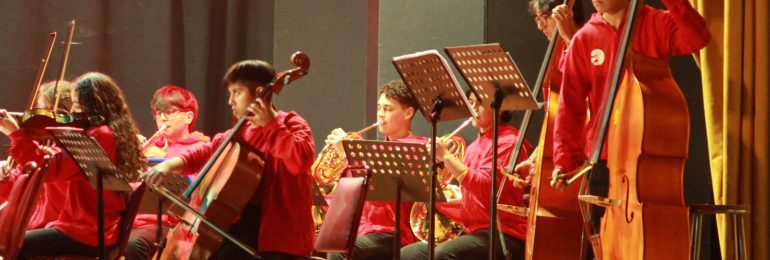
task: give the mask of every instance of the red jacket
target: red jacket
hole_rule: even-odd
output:
[[[166,144],[165,138],[161,137],[154,140],[145,152],[145,156],[149,157],[156,157],[171,158],[182,154],[187,151],[195,148],[209,142],[210,138],[204,134],[199,132],[193,132],[185,139],[170,144]],[[151,226],[155,226],[157,223],[157,214],[138,214],[135,219],[133,226],[135,228]],[[164,214],[162,220],[164,226],[173,226],[178,222],[173,218],[169,218],[168,215]]]
[[[468,172],[460,182],[462,194],[460,216],[461,222],[464,227],[464,233],[470,233],[489,228],[489,214],[492,155],[493,147],[492,131],[478,135],[477,139],[468,146],[465,152],[464,163],[468,168]],[[518,138],[518,130],[508,125],[503,125],[498,127],[498,168],[507,166]],[[526,229],[527,219],[510,213],[498,211],[499,229],[506,234],[524,240],[526,236]],[[523,190],[506,185],[499,203],[524,207]],[[531,148],[529,144],[525,143],[519,156],[518,162],[525,160]],[[504,177],[498,171],[497,180],[498,184]]]
[[[49,223],[57,219],[66,198],[68,183],[62,182],[53,182],[49,183],[43,183],[42,189],[39,192],[39,199],[38,199],[27,227],[28,230],[43,228]],[[21,173],[22,169],[22,165],[15,165],[17,166],[9,171],[8,179],[0,184],[0,200],[7,200],[16,179]]]
[[[97,211],[96,192],[67,152],[58,151],[51,161],[46,174],[46,182],[63,184],[68,186],[66,190],[66,198],[63,202],[61,212],[55,221],[48,223],[47,227],[56,229],[68,236],[82,243],[92,246],[97,246],[98,242],[97,229]],[[111,245],[116,242],[118,234],[118,226],[120,215],[124,210],[126,205],[126,196],[118,192],[104,190],[104,207],[105,241],[106,245]],[[28,135],[26,131],[22,129],[14,132],[9,136],[12,144],[10,152],[12,157],[22,164],[32,160],[41,165],[44,153]],[[88,135],[94,137],[112,161],[116,159],[114,134],[108,126],[99,126],[87,130]]]
[[[376,202],[366,201],[364,206],[358,231],[358,235],[364,235],[375,232],[395,234],[395,214],[396,202]],[[409,222],[410,214],[414,202],[402,202],[400,212],[400,233],[400,243],[402,246],[410,244],[417,240],[411,230]],[[409,136],[392,141],[396,142],[426,143],[428,138],[420,136]]]
[[[311,214],[311,180],[310,169],[315,154],[313,137],[307,122],[296,113],[279,111],[277,117],[262,127],[252,129],[249,121],[243,129],[241,137],[265,156],[264,172],[260,184],[261,188],[254,196],[261,205],[261,223],[259,237],[259,251],[283,252],[295,255],[310,255],[313,249],[314,225]],[[205,144],[180,156],[185,163],[185,172],[195,172],[204,165],[231,130],[215,135],[211,143]]]
[[[617,29],[605,22],[600,14],[596,13],[575,35],[570,43],[564,65],[564,72],[557,116],[555,125],[554,148],[554,166],[565,171],[572,171],[588,158],[593,149],[595,137],[599,122],[599,116],[591,116],[586,127],[586,97],[591,115],[599,115],[606,100],[606,94],[620,39],[622,35],[622,29]],[[632,48],[636,53],[665,60],[674,55],[684,55],[692,53],[702,48],[708,43],[710,36],[705,24],[705,20],[684,0],[663,0],[669,10],[663,11],[646,6],[640,9],[637,21],[637,29]],[[601,157],[606,159],[606,141]],[[624,28],[622,23],[618,28]]]

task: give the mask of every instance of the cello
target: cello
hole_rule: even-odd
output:
[[[598,234],[590,234],[597,259],[689,259],[689,211],[684,202],[683,179],[684,164],[687,158],[689,137],[689,115],[686,102],[679,88],[673,79],[667,61],[644,56],[629,50],[633,30],[638,11],[643,1],[631,0],[627,14],[623,35],[609,88],[608,98],[603,108],[590,164],[597,163],[607,135],[607,164],[609,171],[609,189],[607,198],[580,194],[581,201],[605,207]],[[590,209],[584,217],[591,220]],[[580,172],[591,171],[589,165]],[[590,172],[582,178],[590,180]]]
[[[158,254],[159,259],[209,259],[226,238],[252,255],[256,256],[257,252],[252,248],[242,243],[225,232],[246,206],[260,185],[264,163],[263,156],[255,149],[239,140],[240,134],[247,120],[245,115],[236,124],[199,173],[197,179],[193,181],[183,195],[188,200],[201,202],[200,209],[192,209],[188,206],[182,206],[187,210],[180,219],[180,223],[168,233],[166,246]],[[295,52],[291,58],[291,63],[296,67],[290,70],[279,73],[258,95],[257,99],[262,99],[273,93],[279,94],[283,87],[307,74],[310,65],[308,56],[301,52]],[[164,196],[169,197],[168,192],[159,187],[158,189]],[[177,205],[181,204],[171,195],[172,199]]]

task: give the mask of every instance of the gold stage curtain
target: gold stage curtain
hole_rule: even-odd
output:
[[[770,58],[768,53],[770,28],[768,0],[690,0],[705,18],[712,36],[710,44],[696,56],[702,72],[704,108],[715,204],[745,204],[751,206],[751,214],[746,223],[747,245],[750,259],[770,259],[770,195],[769,136],[770,94],[767,90],[770,86],[768,62]],[[717,217],[720,247],[723,259],[733,259],[732,232],[725,217]]]

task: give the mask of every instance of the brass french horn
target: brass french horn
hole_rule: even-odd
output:
[[[326,144],[311,167],[311,172],[314,179],[319,186],[327,186],[336,183],[340,178],[345,166],[342,155],[338,154],[334,147]],[[372,129],[380,124],[379,121],[356,132],[348,132],[344,138],[345,140],[358,139],[359,135]]]
[[[321,195],[325,196],[332,193],[346,166],[344,162],[344,156],[338,154],[334,147],[326,144],[311,167],[312,176],[320,189]],[[315,234],[317,235],[320,230],[326,211],[324,208],[314,205],[312,208],[312,216],[315,227]],[[370,130],[378,126],[380,123],[379,121],[356,132],[350,132],[345,135],[344,140],[359,139],[361,134]]]
[[[460,235],[465,227],[447,216],[436,211],[434,222],[435,228],[434,237],[437,244],[454,238]],[[410,214],[410,226],[416,238],[426,243],[429,231],[429,222],[427,219],[428,212],[426,204],[421,202],[417,202],[413,204]],[[448,201],[458,200],[462,198],[460,187],[451,183],[454,179],[453,174],[444,168],[438,168],[437,179],[439,185]],[[466,144],[463,138],[457,134],[468,125],[473,119],[469,118],[450,134],[440,137],[442,139],[450,139],[449,147],[455,157],[462,161],[464,158]]]

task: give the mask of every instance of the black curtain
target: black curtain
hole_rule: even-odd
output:
[[[187,88],[197,96],[200,108],[196,129],[211,134],[227,129],[231,124],[226,91],[221,88],[221,78],[229,65],[242,59],[260,59],[272,62],[274,1],[232,0],[228,1],[182,0],[154,1],[150,0],[118,1],[85,0],[81,1],[54,1],[50,0],[32,1],[14,0],[0,2],[0,94],[3,98],[0,107],[15,111],[24,111],[34,84],[34,78],[46,48],[49,32],[58,32],[57,43],[43,81],[55,80],[59,72],[68,20],[76,20],[77,24],[65,76],[65,80],[72,80],[85,72],[96,71],[111,75],[122,88],[136,120],[145,136],[152,134],[156,128],[150,114],[149,101],[156,88],[168,84],[176,84]],[[5,145],[8,138],[0,138]]]

